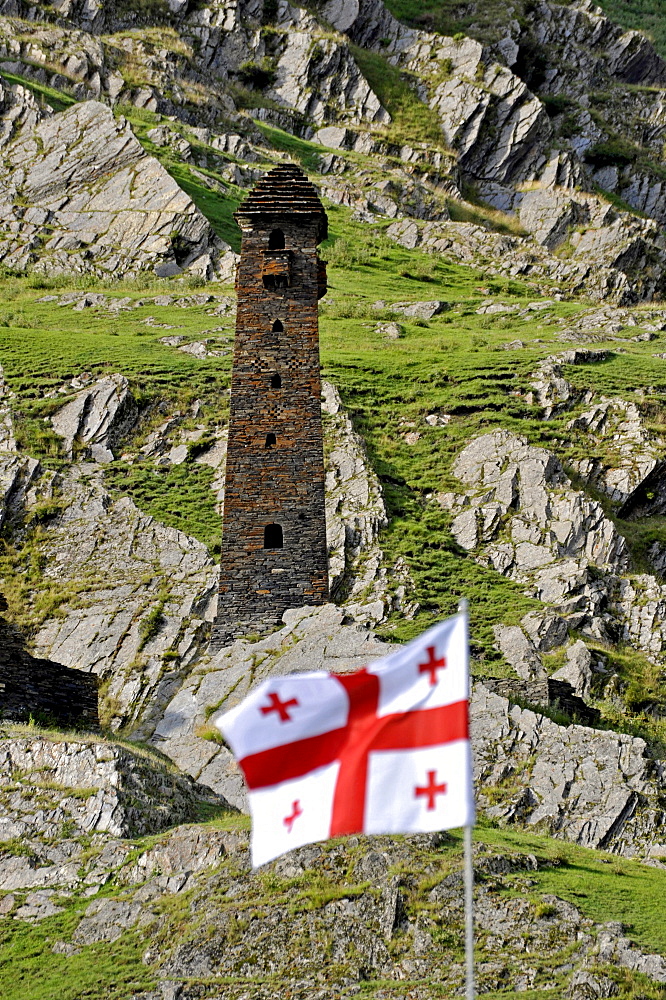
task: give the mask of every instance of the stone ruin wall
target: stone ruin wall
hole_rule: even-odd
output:
[[[0,720],[27,722],[31,717],[39,722],[64,728],[76,728],[94,731],[99,730],[98,705],[98,679],[96,675],[69,668],[52,661],[33,657],[24,650],[21,636],[0,617]]]

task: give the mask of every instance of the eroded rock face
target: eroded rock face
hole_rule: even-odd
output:
[[[564,641],[564,629],[573,629],[611,644],[625,640],[659,664],[666,648],[666,588],[660,580],[648,574],[632,576],[628,546],[598,503],[573,488],[555,456],[506,431],[496,431],[476,439],[461,452],[453,469],[468,488],[467,492],[440,494],[436,501],[453,512],[452,531],[459,544],[470,551],[480,563],[526,585],[526,593],[551,605],[552,626],[542,625],[526,616],[525,628],[538,649],[546,650]],[[508,631],[499,626],[498,641],[509,661],[523,677],[537,676],[538,663],[526,636],[515,625]],[[663,565],[663,554],[658,544],[649,554],[658,573]],[[547,637],[552,628],[559,639],[553,642]],[[575,689],[585,682],[572,676]]]
[[[32,93],[19,84],[11,85],[4,79],[0,77],[0,147],[6,147],[22,129],[32,129],[45,117],[49,117],[50,111],[41,109]]]
[[[269,676],[316,670],[342,672],[358,669],[374,658],[390,651],[391,645],[378,641],[368,629],[358,625],[343,625],[345,614],[343,609],[330,604],[318,608],[302,608],[286,612],[283,618],[285,627],[256,642],[238,640],[212,657],[202,658],[166,709],[154,732],[151,742],[197,780],[224,795],[231,803],[246,808],[244,786],[230,753],[226,748],[198,736],[209,726],[211,710],[220,712],[239,702],[257,682]]]
[[[612,464],[607,460],[592,458],[581,459],[574,465],[583,478],[616,502],[623,503],[655,468],[663,448],[663,440],[652,437],[645,427],[637,404],[618,398],[601,397],[592,407],[572,420],[567,427],[594,436],[596,447],[602,446],[610,451],[619,452],[619,457]]]
[[[0,247],[0,257],[5,265],[22,271],[27,267],[70,274],[72,270],[120,275],[151,268],[161,275],[175,274],[184,269],[212,278],[222,254],[228,249],[187,196],[154,158],[147,156],[123,119],[115,120],[108,106],[89,100],[43,120],[4,146],[4,165],[0,174],[0,218],[8,232]]]
[[[470,550],[483,546],[483,560],[504,575],[529,583],[529,592],[547,602],[564,601],[575,593],[589,592],[592,607],[596,603],[591,594],[596,590],[588,573],[588,566],[603,567],[612,573],[622,573],[630,564],[626,543],[603,513],[601,505],[571,488],[558,460],[547,451],[527,445],[525,440],[505,431],[496,431],[478,438],[465,448],[454,464],[454,473],[477,494],[464,497],[444,496],[441,501],[454,510],[463,507],[453,520],[452,530],[459,543]]]
[[[344,409],[338,392],[329,382],[322,382],[325,438],[334,445],[326,450],[326,504],[327,540],[329,555],[329,585],[331,594],[352,601],[374,583],[380,571],[382,554],[378,546],[379,531],[389,523],[379,481],[368,461],[364,443],[356,431]]]
[[[41,469],[39,462],[35,459],[23,456],[13,452],[0,454],[0,528],[13,513],[20,512],[27,494],[29,494],[34,482],[38,479]]]

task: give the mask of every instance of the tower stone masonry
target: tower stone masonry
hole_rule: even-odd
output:
[[[213,650],[242,635],[278,624],[287,608],[326,603],[328,592],[318,321],[318,300],[326,291],[325,263],[318,258],[317,246],[327,235],[327,217],[315,189],[298,166],[281,165],[264,176],[234,215],[243,233],[237,277],[237,318],[231,387],[218,610],[211,641]]]

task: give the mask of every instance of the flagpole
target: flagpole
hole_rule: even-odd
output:
[[[472,827],[468,825],[464,829],[464,872],[465,894],[465,942],[466,964],[466,1000],[475,1000],[474,967],[474,930],[473,907],[473,885],[474,879],[472,855]]]
[[[464,826],[464,876],[465,898],[465,945],[466,967],[466,1000],[475,1000],[474,963],[474,929],[473,892],[474,878],[472,848],[472,824]],[[465,615],[466,621],[466,631],[468,637],[468,601],[465,597],[459,601],[458,612]]]

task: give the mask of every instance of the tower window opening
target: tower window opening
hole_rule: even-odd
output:
[[[263,446],[267,449],[273,448],[276,444],[276,435],[273,433],[269,433],[266,435],[265,446]]]
[[[274,374],[271,378],[270,386],[274,389],[278,389],[282,387],[282,380],[280,374]]]
[[[276,319],[272,327],[272,332],[283,332],[284,328],[282,322],[278,319]]]
[[[263,274],[263,284],[266,289],[275,290],[286,289],[289,285],[288,275],[284,274]]]
[[[269,250],[280,250],[285,248],[285,239],[283,231],[279,229],[271,231],[269,238]]]
[[[264,549],[277,548],[284,548],[283,535],[283,530],[281,525],[274,523],[272,523],[265,526],[264,533]]]

